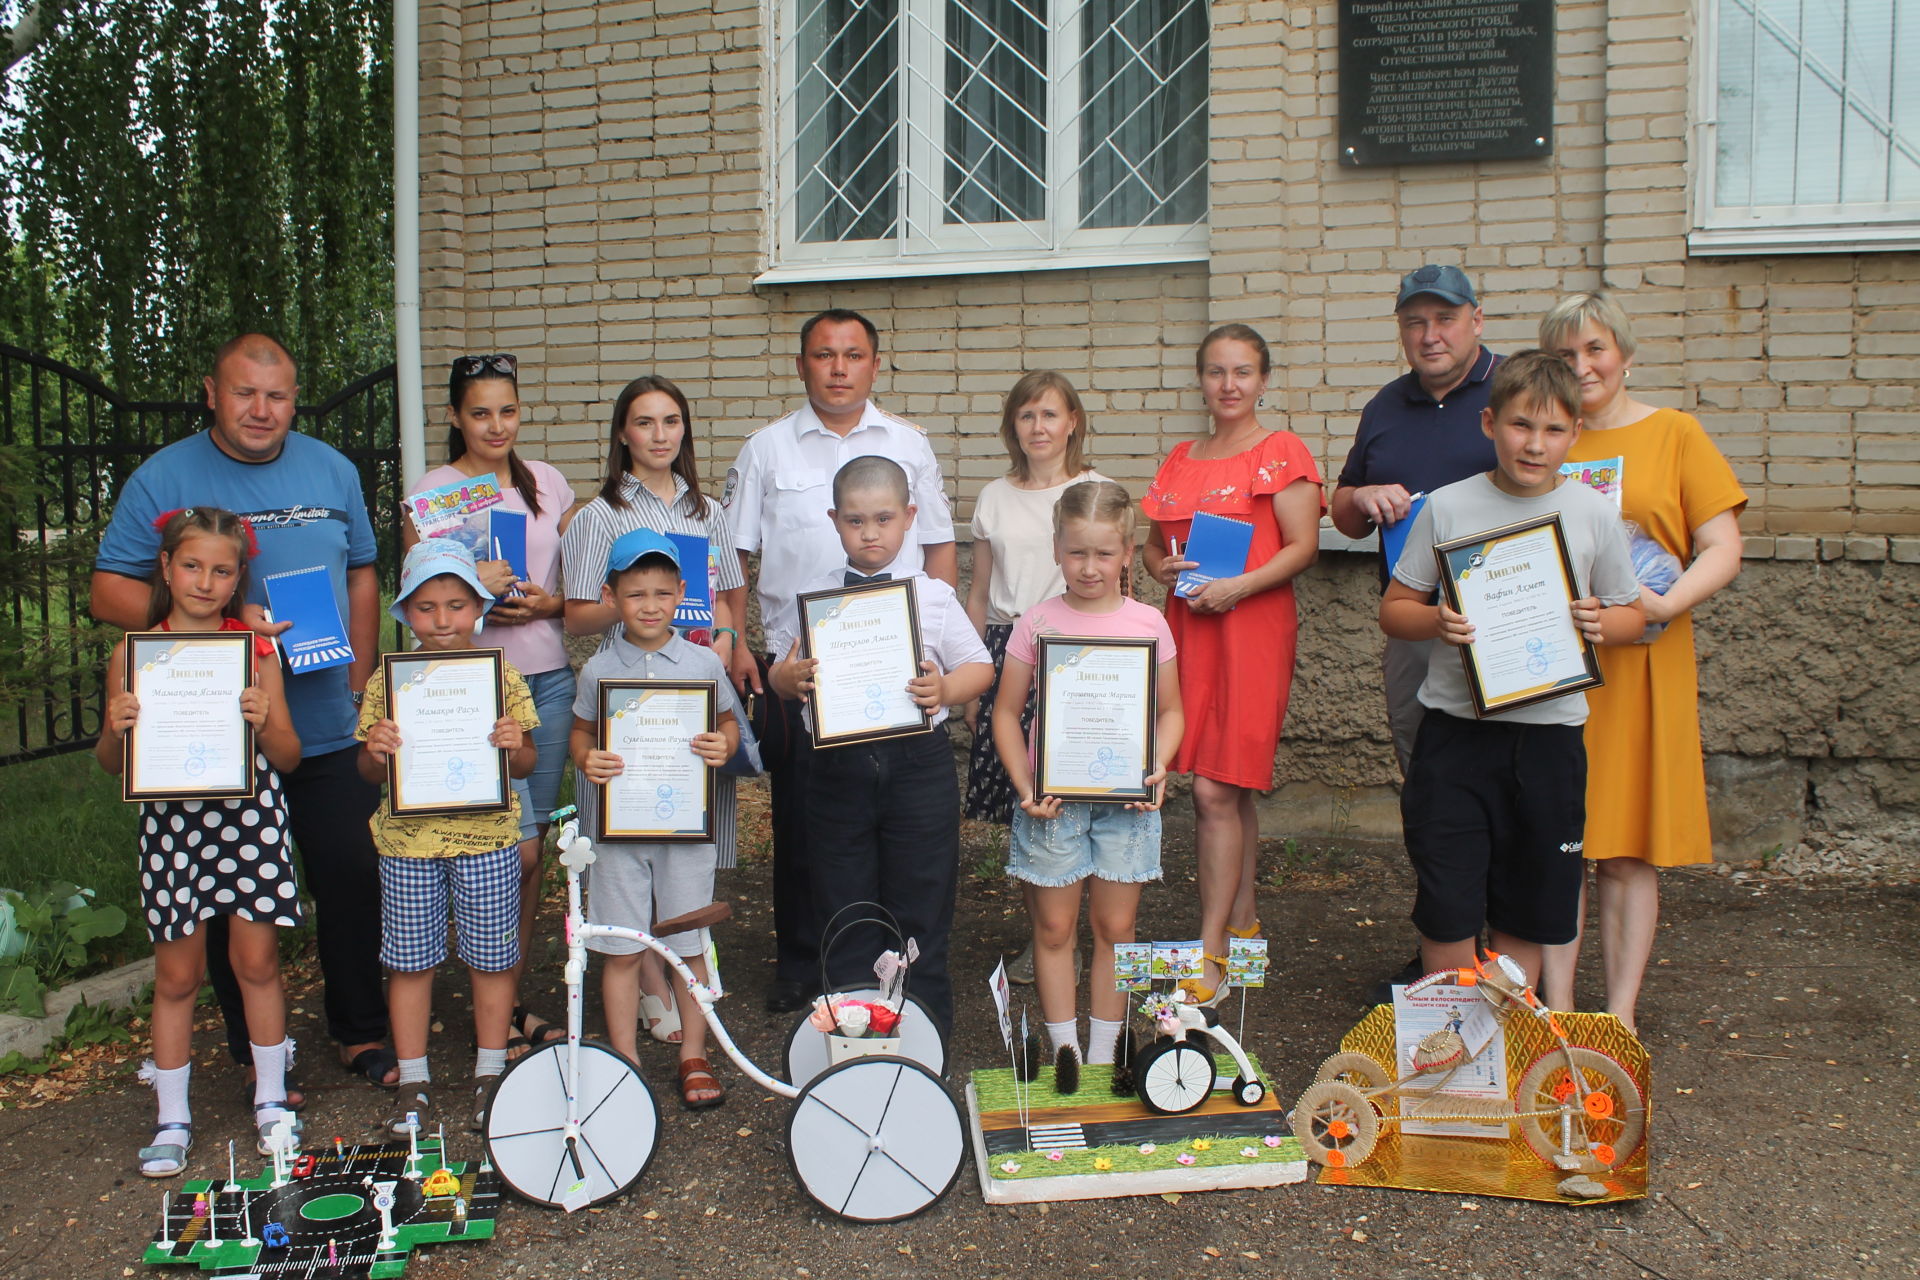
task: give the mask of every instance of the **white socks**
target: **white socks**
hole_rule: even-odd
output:
[[[1124,1020],[1105,1020],[1090,1016],[1087,1063],[1113,1065],[1118,1038],[1125,1025]]]
[[[482,1078],[500,1075],[506,1068],[507,1052],[506,1048],[492,1049],[477,1047],[474,1074],[475,1078]]]
[[[1052,1051],[1056,1054],[1061,1047],[1072,1047],[1076,1054],[1080,1053],[1077,1035],[1077,1019],[1069,1019],[1061,1022],[1047,1022],[1045,1025]]]
[[[252,1060],[256,1073],[253,1096],[254,1106],[269,1102],[284,1103],[286,1096],[285,1073],[292,1055],[293,1043],[290,1038],[284,1038],[279,1044],[266,1046],[255,1043],[251,1045]]]
[[[428,1058],[424,1055],[417,1058],[398,1058],[399,1074],[397,1088],[410,1084],[431,1084],[431,1078]]]
[[[191,1124],[189,1096],[191,1062],[177,1068],[169,1069],[152,1068],[150,1080],[157,1099],[158,1108],[157,1123],[167,1127],[183,1127]]]

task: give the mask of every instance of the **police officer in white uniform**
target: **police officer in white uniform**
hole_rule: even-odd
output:
[[[877,371],[879,337],[872,322],[856,312],[834,308],[814,316],[802,327],[797,369],[807,391],[807,403],[751,435],[728,474],[723,499],[744,573],[751,553],[762,555],[756,589],[765,631],[798,634],[797,595],[803,584],[846,557],[830,519],[832,477],[849,459],[869,455],[887,456],[906,469],[917,513],[914,531],[924,572],[957,587],[957,561],[951,512],[938,462],[922,429],[875,406],[869,399]],[[820,922],[813,912],[803,821],[808,747],[796,705],[787,708],[797,745],[771,772],[777,970],[765,1004],[772,1013],[803,1008],[819,987]],[[731,674],[741,692],[764,693],[760,668],[744,645],[734,646]],[[914,553],[909,542],[902,559]]]

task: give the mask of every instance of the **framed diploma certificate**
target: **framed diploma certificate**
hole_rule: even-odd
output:
[[[819,659],[814,688],[809,696],[815,746],[829,747],[925,732],[931,718],[908,695],[906,684],[918,676],[922,649],[912,580],[902,579],[803,594],[798,599],[801,616],[803,657]]]
[[[613,679],[599,682],[596,738],[598,748],[622,757],[624,771],[598,790],[597,839],[604,841],[685,842],[711,843],[714,839],[715,770],[690,750],[691,739],[716,728],[717,687],[714,682]]]
[[[1440,582],[1450,609],[1465,615],[1475,628],[1474,642],[1459,649],[1477,716],[1486,717],[1602,684],[1596,652],[1571,619],[1571,603],[1581,597],[1558,513],[1435,545]]]
[[[496,722],[505,714],[503,653],[498,648],[443,653],[419,651],[383,655],[389,717],[396,723],[402,745],[389,760],[390,803],[393,814],[412,816],[506,810],[510,807],[511,789],[506,751],[493,747],[489,740]]]
[[[126,636],[125,688],[139,701],[138,716],[125,741],[124,800],[208,800],[249,796],[254,788],[254,734],[240,710],[240,694],[253,683],[253,635],[249,632],[133,632]]]
[[[1035,795],[1090,802],[1137,802],[1152,798],[1144,779],[1154,772],[1154,735],[1156,720],[1157,641],[1150,638],[1088,638],[1042,635],[1036,637],[1036,740]]]

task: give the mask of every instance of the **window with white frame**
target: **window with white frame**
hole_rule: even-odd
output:
[[[1920,248],[1920,4],[1910,0],[1707,0],[1701,7],[1701,61],[1697,89],[1699,132],[1695,156],[1694,231],[1689,242],[1694,253],[1739,253],[1772,250],[1841,251]]]
[[[984,271],[1198,258],[1206,255],[1208,12],[1205,0],[777,0],[779,29],[775,164],[777,226],[773,269],[762,279],[801,279]]]

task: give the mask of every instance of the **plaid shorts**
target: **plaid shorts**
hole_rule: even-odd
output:
[[[510,970],[519,960],[518,931],[521,869],[518,848],[512,845],[495,851],[441,858],[379,857],[383,930],[380,960],[385,967],[399,972],[429,971],[445,961],[450,898],[461,962],[482,973]]]

